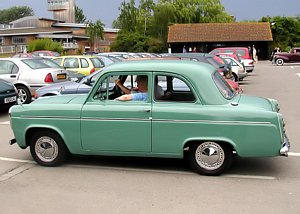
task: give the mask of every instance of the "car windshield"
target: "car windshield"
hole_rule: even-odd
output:
[[[216,85],[221,93],[224,97],[224,98],[228,99],[232,99],[236,94],[234,90],[221,75],[219,72],[214,72],[213,75],[213,79]]]
[[[26,59],[22,60],[22,62],[30,67],[30,68],[35,69],[48,68],[52,68],[49,63],[48,61],[46,64],[46,59],[42,58],[34,58],[30,59]],[[56,66],[58,65],[55,63],[54,62],[52,63],[57,65]]]

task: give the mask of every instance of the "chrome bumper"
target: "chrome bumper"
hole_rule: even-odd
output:
[[[282,156],[286,156],[287,158],[290,147],[290,143],[286,135],[284,133],[284,141],[282,145],[280,151],[280,155]]]

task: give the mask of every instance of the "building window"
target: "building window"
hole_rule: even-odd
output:
[[[4,37],[0,37],[0,45],[4,45]]]
[[[12,37],[12,44],[26,44],[26,37]]]

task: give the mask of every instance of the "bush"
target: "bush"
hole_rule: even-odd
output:
[[[63,52],[63,48],[60,42],[57,42],[52,40],[48,38],[44,39],[38,39],[31,41],[28,45],[28,51],[30,52],[40,50],[47,50],[56,52],[61,53]]]

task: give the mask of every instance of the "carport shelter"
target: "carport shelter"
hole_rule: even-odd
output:
[[[273,40],[270,24],[267,22],[236,22],[232,23],[208,23],[186,24],[175,24],[169,26],[168,39],[168,44],[172,53],[182,53],[184,45],[187,52],[195,50],[198,52],[209,52],[215,48],[220,47],[233,47],[237,46],[242,47],[252,47],[254,44],[257,50],[259,59],[268,59],[270,47]]]

